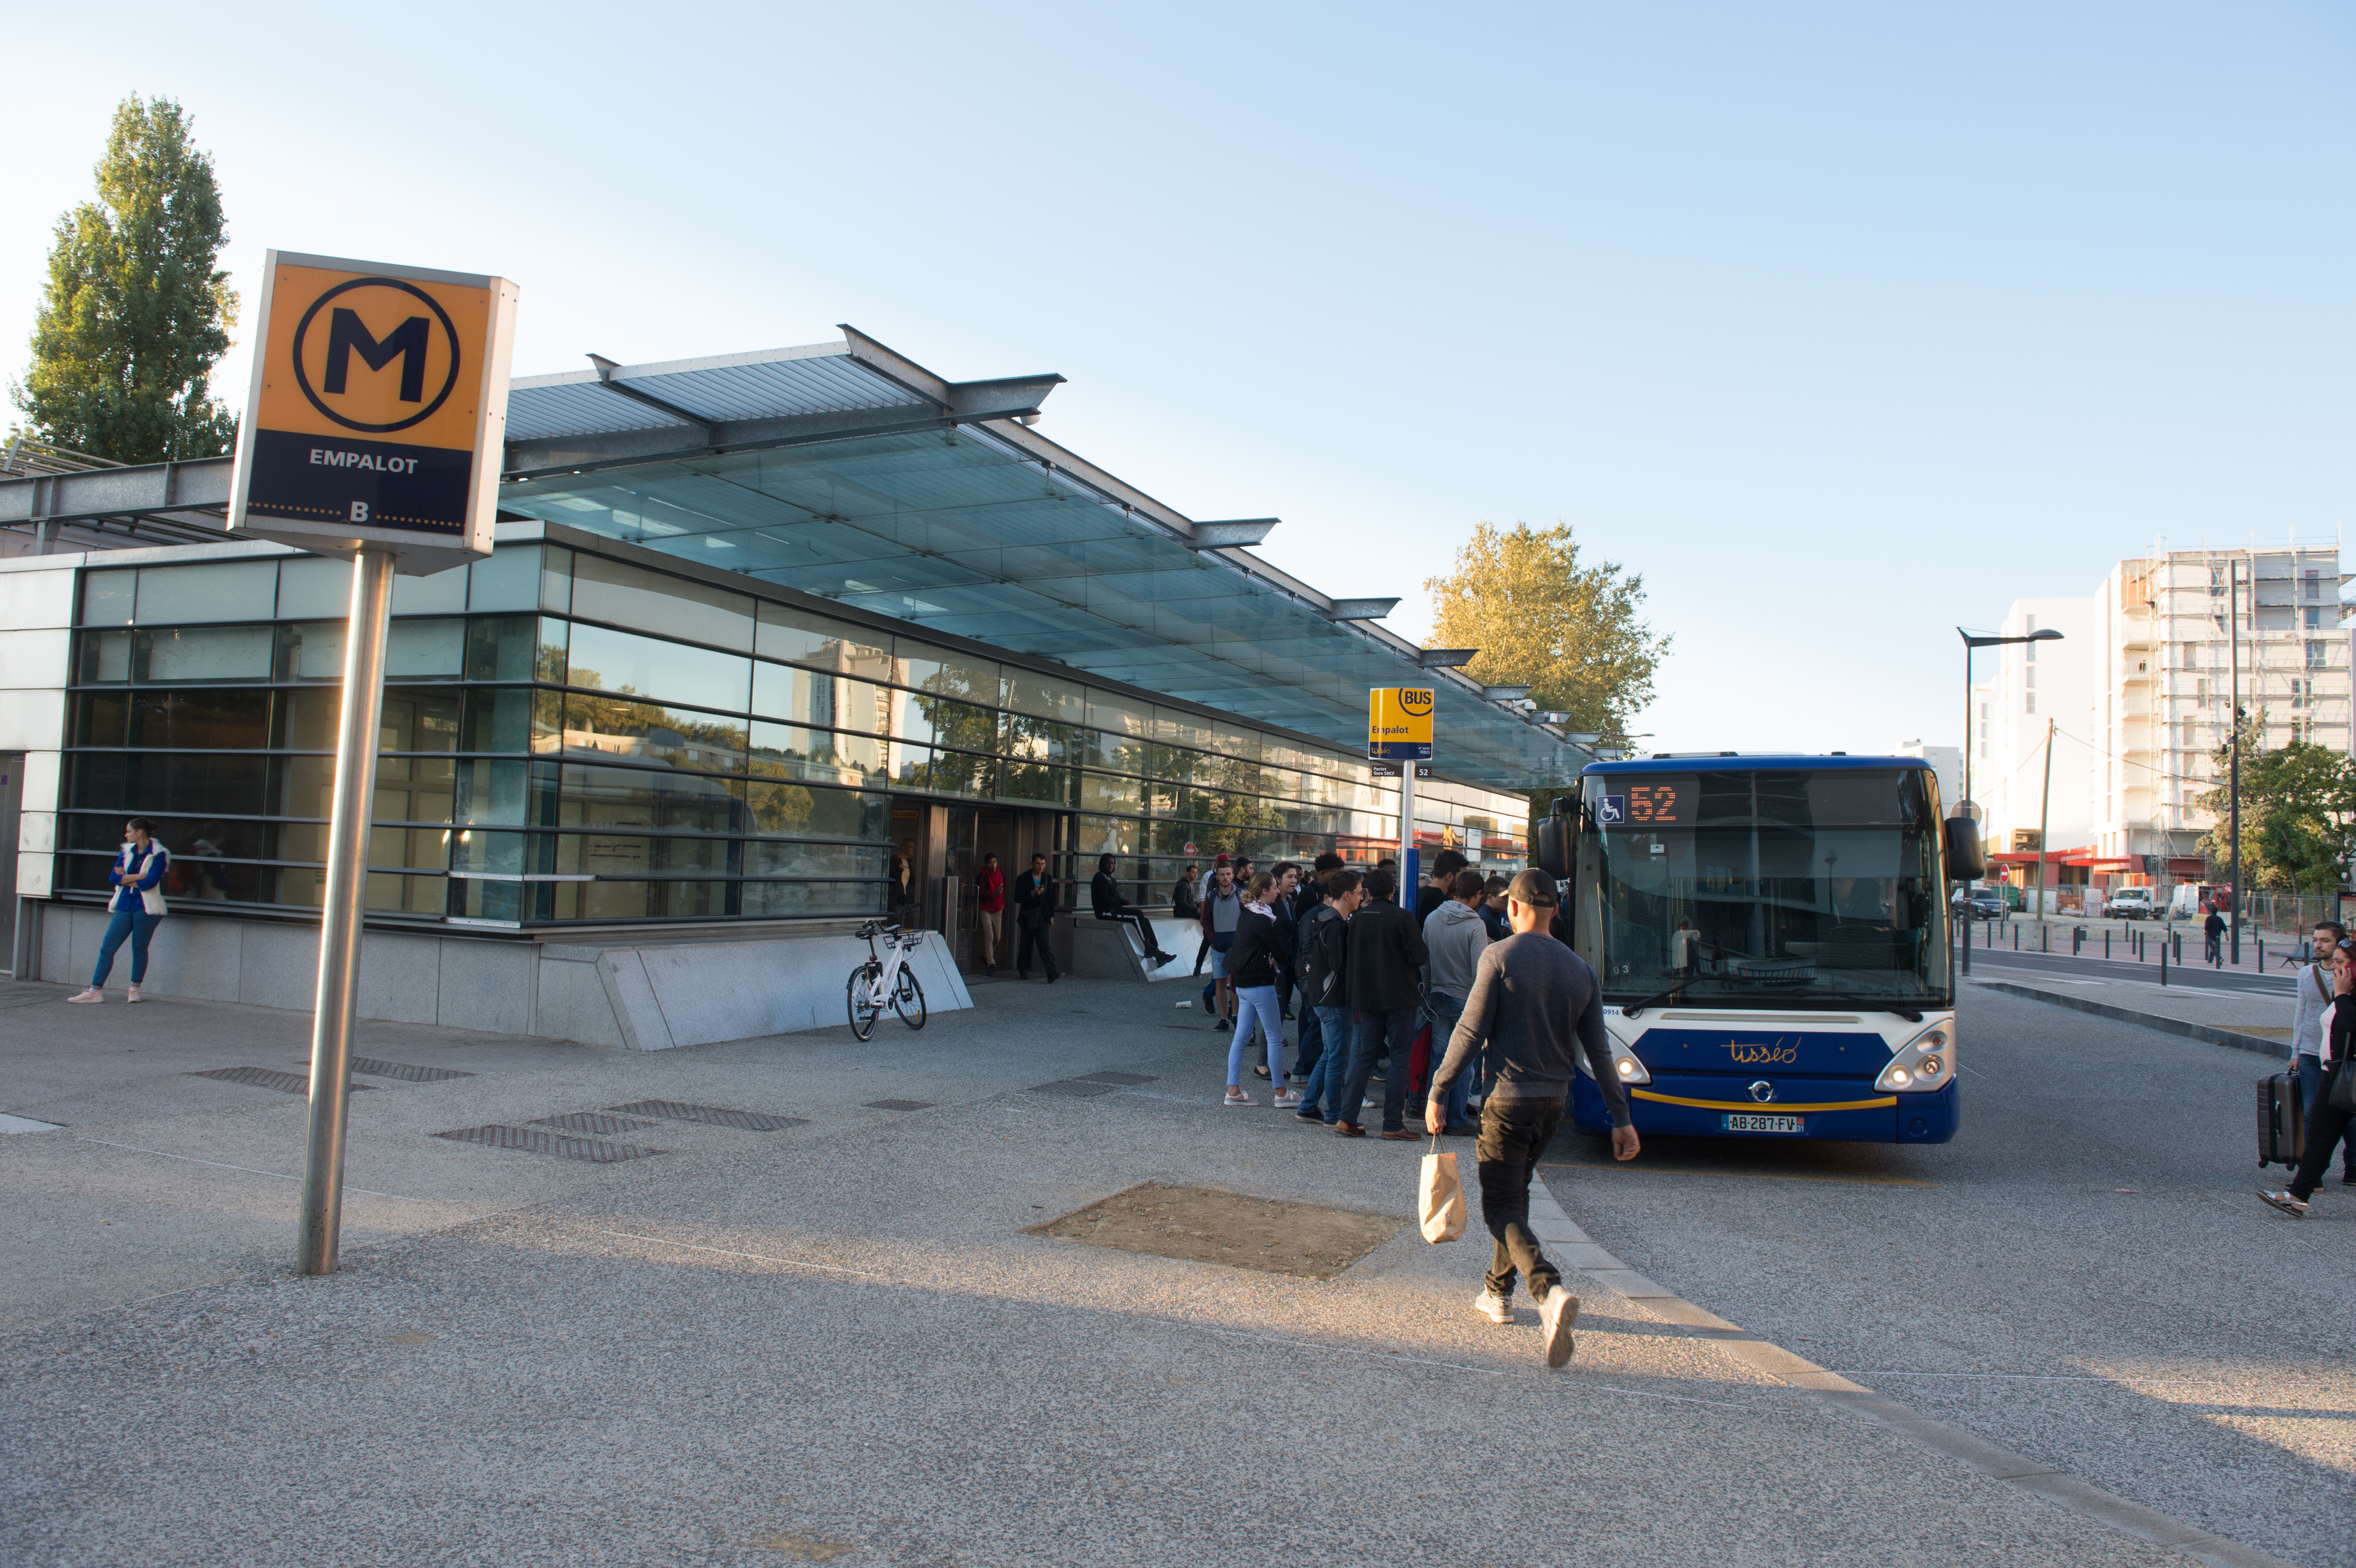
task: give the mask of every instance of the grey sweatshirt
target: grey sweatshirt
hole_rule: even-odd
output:
[[[1432,911],[1424,923],[1424,937],[1428,956],[1428,976],[1430,989],[1462,1001],[1469,996],[1479,958],[1490,944],[1486,926],[1475,911],[1457,900],[1448,899]]]
[[[1573,1049],[1583,1049],[1615,1127],[1631,1125],[1627,1097],[1612,1065],[1601,1012],[1599,983],[1590,965],[1548,933],[1520,933],[1488,947],[1478,961],[1471,994],[1442,1062],[1432,1076],[1432,1092],[1453,1079],[1487,1042],[1497,1080],[1492,1095],[1507,1100],[1560,1100],[1568,1098],[1575,1072]]]

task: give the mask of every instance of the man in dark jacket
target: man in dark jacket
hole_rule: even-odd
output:
[[[1379,869],[1365,878],[1366,902],[1350,920],[1346,980],[1355,1025],[1353,1055],[1343,1101],[1344,1117],[1336,1127],[1341,1136],[1365,1136],[1365,1129],[1354,1120],[1379,1055],[1388,1049],[1383,1137],[1395,1141],[1416,1141],[1419,1135],[1404,1125],[1409,1058],[1422,992],[1422,972],[1428,957],[1421,929],[1411,914],[1394,901],[1398,889],[1393,875]]]
[[[1301,1005],[1302,1009],[1301,1050],[1295,1074],[1302,1079],[1304,1102],[1297,1112],[1301,1120],[1333,1125],[1344,1120],[1343,1094],[1349,1077],[1353,1017],[1347,1004],[1347,920],[1356,912],[1364,897],[1360,874],[1338,866],[1324,875],[1321,902],[1300,929],[1298,940]],[[1356,1105],[1346,1107],[1354,1118]]]
[[[1481,952],[1470,994],[1427,1097],[1427,1125],[1436,1134],[1441,1128],[1447,1088],[1487,1047],[1496,1079],[1484,1105],[1476,1152],[1484,1222],[1494,1237],[1493,1261],[1476,1308],[1500,1326],[1512,1324],[1511,1294],[1518,1273],[1540,1308],[1547,1363],[1557,1369],[1569,1363],[1578,1305],[1528,1225],[1529,1185],[1564,1112],[1582,1054],[1607,1106],[1615,1159],[1633,1160],[1641,1152],[1627,1098],[1612,1058],[1596,974],[1586,962],[1546,930],[1559,903],[1557,886],[1549,874],[1535,868],[1519,873],[1509,891],[1509,917],[1515,935]]]
[[[2203,923],[2206,943],[2205,961],[2214,964],[2222,964],[2222,941],[2227,930],[2227,921],[2222,913],[2212,905]]]
[[[1034,947],[1043,963],[1047,982],[1052,984],[1059,976],[1052,943],[1052,923],[1060,897],[1059,885],[1048,870],[1047,857],[1043,854],[1033,854],[1030,869],[1017,878],[1013,896],[1020,938],[1016,964],[1018,978],[1027,979]]]
[[[1161,950],[1147,911],[1123,899],[1114,871],[1115,855],[1102,854],[1091,887],[1092,911],[1098,920],[1127,921],[1137,932],[1149,971],[1173,961],[1176,957]]]

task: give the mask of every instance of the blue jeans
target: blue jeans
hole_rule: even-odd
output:
[[[1430,1048],[1430,1069],[1435,1074],[1447,1054],[1450,1040],[1462,1015],[1465,1001],[1434,990],[1430,996],[1430,1007],[1434,1015]],[[1468,1100],[1480,1068],[1480,1055],[1471,1059],[1443,1090],[1447,1124],[1462,1126],[1469,1112]]]
[[[1272,1086],[1280,1091],[1287,1082],[1281,1061],[1283,1037],[1276,990],[1272,984],[1250,987],[1237,987],[1237,1019],[1227,1062],[1227,1082],[1230,1087],[1238,1085],[1247,1051],[1252,1043],[1255,1017],[1265,1029],[1267,1057]]]
[[[1387,1010],[1357,1010],[1355,1014],[1354,1047],[1344,1101],[1345,1113],[1341,1119],[1355,1124],[1365,1090],[1370,1083],[1376,1060],[1387,1044],[1391,1063],[1387,1070],[1383,1131],[1403,1130],[1411,1047],[1419,1012],[1417,1006]]]
[[[2297,1076],[2303,1113],[2302,1122],[2310,1126],[2316,1122],[2323,1075],[2323,1068],[2319,1056],[2301,1054],[2297,1058]],[[2343,1172],[2356,1171],[2356,1140],[2343,1144],[2342,1152]]]
[[[1316,1117],[1329,1125],[1344,1119],[1342,1094],[1347,1079],[1351,1057],[1352,1015],[1347,1007],[1320,1005],[1309,1010],[1303,1024],[1303,1044],[1313,1037],[1322,1043],[1302,1090],[1304,1102],[1300,1110],[1304,1118]],[[1320,1113],[1321,1097],[1325,1104]]]
[[[120,909],[113,912],[102,941],[90,985],[93,990],[104,986],[118,950],[127,936],[131,940],[133,952],[131,983],[141,984],[147,966],[149,947],[153,931],[162,917],[138,909]]]

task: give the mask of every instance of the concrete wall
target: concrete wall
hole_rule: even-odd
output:
[[[74,570],[80,555],[12,560],[0,574],[0,750],[26,753],[16,888],[0,890],[0,897],[46,897],[51,892],[73,602]]]
[[[363,940],[359,1011],[365,1017],[653,1050],[847,1023],[845,981],[868,952],[866,943],[843,935],[698,936],[676,941],[602,946],[587,933],[546,940],[500,940],[394,930],[369,930]],[[184,996],[300,1011],[313,1008],[319,933],[315,926],[196,913],[182,903],[157,927],[144,991],[155,997]],[[86,983],[92,971],[109,916],[90,906],[38,903],[37,977],[55,983]],[[917,948],[910,962],[932,1012],[970,1007],[972,1000],[937,936]],[[128,983],[130,954],[118,953],[111,980],[115,988]]]

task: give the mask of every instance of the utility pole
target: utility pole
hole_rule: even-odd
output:
[[[2229,927],[2233,962],[2238,967],[2240,953],[2240,918],[2242,886],[2239,782],[2243,725],[2240,685],[2239,633],[2239,563],[2229,559],[2229,627],[2231,678],[2229,717],[2232,725],[2229,782],[2231,853]]]
[[[2050,815],[2051,743],[2054,736],[2055,721],[2049,716],[2048,735],[2046,738],[2038,848],[2037,878],[2038,910],[2041,921],[2048,914],[2043,898],[2044,886],[2044,870],[2048,850],[2047,842]]]

